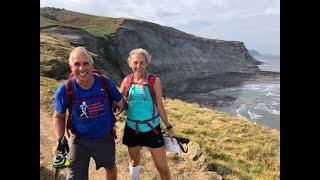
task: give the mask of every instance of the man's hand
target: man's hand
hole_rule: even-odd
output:
[[[53,155],[56,155],[58,151],[57,148],[58,150],[58,143],[57,143],[53,146],[52,147],[51,151]]]
[[[61,139],[60,137],[60,141],[59,139],[56,144],[52,147],[52,152],[54,155],[57,154],[57,151],[61,152],[63,154],[67,154],[69,151],[69,147],[68,142],[65,136],[64,135]]]
[[[124,110],[122,109],[126,108],[127,104],[127,102],[125,98],[122,98],[117,104],[117,106],[121,109],[119,110]]]

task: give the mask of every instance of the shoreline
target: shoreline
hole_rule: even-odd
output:
[[[234,100],[237,98],[228,97],[220,98],[216,96],[212,95],[209,97],[206,95],[210,92],[220,89],[238,87],[244,84],[251,83],[260,83],[267,82],[280,81],[280,72],[266,71],[258,71],[257,73],[251,74],[231,72],[218,74],[214,75],[204,75],[201,77],[191,78],[187,78],[189,79],[183,81],[179,81],[180,85],[174,85],[170,88],[175,90],[166,90],[166,96],[172,98],[180,99],[187,102],[192,103],[196,103],[200,105],[207,106],[212,108],[215,106],[220,105],[220,101],[229,102]],[[204,101],[206,103],[200,103]]]
[[[189,79],[187,82],[183,82],[180,87],[185,87],[185,91],[181,93],[181,88],[179,93],[175,93],[174,96],[169,96],[167,97],[178,99],[190,103],[194,103],[198,104],[200,108],[203,107],[217,110],[220,108],[231,106],[238,98],[229,96],[224,96],[220,97],[209,92],[220,89],[224,89],[242,86],[243,84],[257,83],[280,82],[280,72],[264,71],[260,71],[254,74],[232,73],[227,73],[215,75],[199,77],[193,79]],[[280,130],[275,127],[261,123],[255,122],[257,123],[266,126],[270,128]],[[250,121],[250,119],[244,119]]]

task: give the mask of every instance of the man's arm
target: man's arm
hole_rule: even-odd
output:
[[[56,138],[56,140],[57,140],[61,139],[64,134],[65,130],[65,119],[66,115],[65,114],[61,114],[56,111],[55,110],[53,117],[53,126],[54,134]]]
[[[55,138],[55,142],[57,143],[64,135],[65,129],[65,121],[66,115],[64,114],[58,113],[60,112],[55,111],[53,117],[53,129]],[[57,147],[58,144],[57,144],[55,144],[52,149],[52,153],[56,155]]]
[[[126,102],[127,104],[125,97],[124,99],[125,94],[124,96],[125,82],[126,78],[125,78],[122,83],[119,89],[115,84],[114,84],[112,80],[109,80],[110,83],[109,83],[111,87],[111,93],[113,97],[114,101],[112,102],[113,106],[113,107],[117,107],[121,110],[124,110],[122,109],[126,108]]]

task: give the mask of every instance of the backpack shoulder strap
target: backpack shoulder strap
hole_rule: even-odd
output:
[[[65,83],[66,89],[66,94],[68,99],[68,103],[67,105],[68,109],[71,108],[72,104],[72,101],[74,97],[73,94],[74,96],[74,90],[72,86],[72,82],[71,78],[68,78]]]
[[[94,74],[95,74],[103,76],[100,71],[94,68],[92,70],[93,75]]]
[[[116,120],[114,113],[113,112],[113,110],[112,103],[110,94],[111,92],[111,88],[108,81],[108,77],[107,77],[103,75],[98,75],[98,76],[102,83],[104,91],[104,97],[108,104],[109,104],[110,108],[109,107],[110,111],[112,120],[112,125],[114,128]],[[113,128],[111,133],[115,140],[116,138],[117,140],[117,137],[115,129]]]
[[[150,93],[152,97],[154,103],[157,107],[157,104],[155,92],[154,87],[155,81],[157,77],[156,75],[149,73],[147,76],[148,81],[148,85]]]
[[[109,95],[110,92],[111,94],[111,88],[108,82],[108,78],[106,76],[102,75],[98,75],[99,79],[101,80],[104,91],[105,96],[109,97],[107,98],[111,97]],[[108,100],[110,103],[109,99]]]
[[[126,97],[128,97],[129,90],[132,84],[134,79],[133,78],[133,74],[133,73],[126,76],[125,89],[124,88],[125,92]]]
[[[71,77],[67,79],[65,83],[66,87],[67,106],[68,111],[68,115],[66,125],[66,129],[68,137],[70,137],[69,129],[73,134],[77,134],[77,132],[75,132],[72,126],[72,121],[71,123],[72,115],[72,107],[75,96],[74,95],[74,90],[72,84],[71,76],[68,77]]]

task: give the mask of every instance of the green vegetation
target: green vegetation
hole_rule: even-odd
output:
[[[40,75],[43,76],[58,79],[63,79],[67,78],[70,70],[69,71],[68,60],[68,55],[71,51],[73,47],[69,43],[49,36],[45,34],[41,33],[40,36]]]
[[[42,108],[51,115],[53,115],[53,109],[54,97],[54,93],[56,89],[62,81],[58,81],[53,79],[41,76],[40,77],[40,102],[41,108]]]
[[[51,17],[55,15],[53,14],[58,11],[65,10],[63,9],[52,7],[43,7],[45,8],[40,8],[40,15],[42,16],[46,16],[46,14]]]
[[[69,11],[60,11],[57,15],[58,20],[68,25],[72,25],[73,26],[82,28],[86,30],[90,33],[98,37],[104,37],[110,34],[111,34],[115,33],[119,26],[120,25],[116,24],[116,19],[114,18],[110,18],[97,16],[89,15],[81,13],[77,13]]]
[[[95,26],[97,27],[91,26],[83,26],[81,27],[90,33],[98,37],[100,37],[113,36],[115,33],[117,29],[117,27],[108,25],[103,25],[105,26]]]
[[[114,34],[119,27],[120,26],[118,20],[115,18],[97,16],[81,13],[54,8],[43,8],[40,10],[40,14],[44,21],[45,22],[41,22],[41,27],[44,27],[48,25],[45,25],[51,23],[51,26],[56,21],[57,21],[64,25],[81,28],[87,31],[97,37],[105,37],[114,35]]]
[[[48,18],[46,18],[42,16],[40,16],[40,27],[41,29],[50,27],[59,25],[59,22],[57,22]]]

